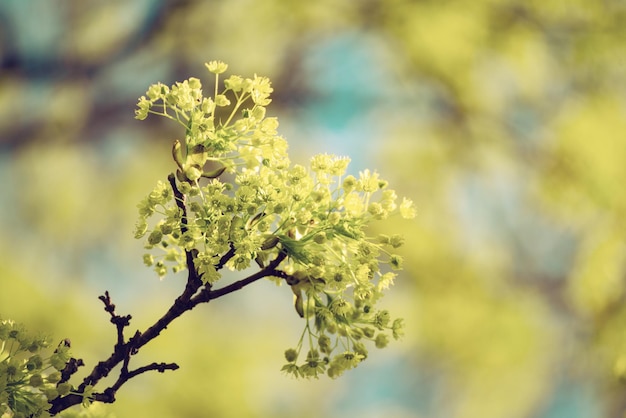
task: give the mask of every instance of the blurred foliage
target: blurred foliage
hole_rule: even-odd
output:
[[[196,73],[209,59],[223,59],[240,73],[271,77],[276,94],[269,113],[278,114],[294,153],[320,146],[377,164],[398,190],[418,203],[418,217],[406,229],[406,273],[386,302],[407,319],[407,335],[398,352],[401,370],[381,365],[335,382],[293,382],[279,375],[271,358],[300,325],[293,324],[290,292],[267,283],[185,317],[143,355],[181,364],[182,369],[167,376],[143,376],[121,391],[117,404],[98,407],[120,416],[353,416],[367,400],[369,416],[490,417],[623,417],[625,409],[626,341],[624,218],[626,210],[622,183],[626,177],[625,94],[626,3],[622,0],[528,1],[511,0],[449,1],[382,0],[293,2],[284,0],[172,1],[165,0],[68,2],[56,5],[42,0],[6,0],[0,3],[0,148],[2,249],[0,314],[73,340],[73,350],[92,365],[110,351],[114,333],[95,297],[107,289],[119,295],[118,310],[133,314],[136,328],[146,327],[176,293],[177,277],[157,283],[141,267],[140,252],[131,236],[136,203],[162,174],[174,134],[158,122],[138,125],[132,121],[135,100],[154,81],[169,83]],[[363,379],[371,379],[370,392],[352,390]],[[406,397],[388,396],[385,383]],[[282,321],[285,329],[267,326]]]

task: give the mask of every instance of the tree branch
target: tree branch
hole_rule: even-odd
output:
[[[282,251],[278,253],[275,259],[259,271],[243,279],[217,290],[212,290],[210,284],[203,284],[202,280],[195,267],[194,261],[197,256],[197,250],[186,251],[186,258],[188,270],[188,279],[184,290],[174,301],[172,305],[163,316],[142,333],[138,331],[125,342],[124,329],[130,325],[131,315],[121,316],[115,313],[115,306],[112,302],[108,291],[98,298],[103,302],[105,311],[110,314],[112,323],[116,326],[117,337],[113,352],[107,359],[98,363],[73,393],[54,399],[51,403],[50,414],[54,415],[72,406],[83,402],[83,395],[87,387],[95,385],[121,363],[119,376],[115,383],[100,393],[92,393],[88,399],[108,403],[114,402],[117,390],[130,379],[149,371],[155,370],[162,373],[166,370],[175,370],[180,367],[174,363],[154,363],[129,371],[129,367],[131,356],[137,354],[139,349],[155,338],[168,327],[171,322],[199,304],[224,296],[240,289],[264,277],[274,276],[284,278],[288,277],[284,272],[277,269],[287,256],[286,252]],[[184,196],[177,188],[174,174],[169,174],[168,179],[172,187],[177,205],[182,212],[181,225],[181,233],[187,232],[187,213]],[[218,271],[235,255],[235,246],[231,243],[229,251],[225,252],[215,266]]]
[[[121,316],[115,314],[115,306],[112,302],[108,291],[105,291],[105,295],[97,297],[105,304],[105,311],[111,315],[111,322],[116,325],[117,331],[117,341],[116,346],[120,346],[124,344],[123,329],[130,324],[131,315]]]
[[[181,297],[188,300],[202,285],[202,280],[198,275],[196,270],[194,261],[198,252],[191,249],[191,251],[185,249],[186,263],[189,274],[185,290]],[[188,224],[187,211],[185,203],[186,199],[184,194],[180,192],[176,184],[175,174],[171,173],[167,177],[173,192],[175,202],[182,214],[181,219],[181,225],[180,230],[182,235],[188,231]]]
[[[223,296],[238,290],[262,278],[271,276],[284,277],[285,273],[276,269],[278,266],[287,256],[285,252],[281,252],[268,266],[256,273],[246,278],[219,289],[208,291],[208,300],[212,300]]]

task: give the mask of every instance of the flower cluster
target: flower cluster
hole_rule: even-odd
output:
[[[135,231],[136,238],[147,237],[147,249],[160,249],[161,255],[145,254],[144,263],[155,268],[161,278],[170,268],[174,272],[188,267],[187,254],[193,254],[194,266],[205,284],[211,285],[220,279],[220,269],[243,270],[255,263],[262,269],[280,255],[286,257],[271,277],[279,283],[286,282],[293,290],[297,314],[306,319],[305,331],[296,347],[286,352],[287,363],[282,369],[296,376],[315,377],[323,371],[334,378],[368,356],[363,340],[372,340],[377,347],[384,347],[391,336],[397,339],[402,333],[402,320],[391,320],[388,312],[375,309],[375,304],[392,283],[402,265],[402,258],[393,251],[404,243],[400,235],[366,236],[366,228],[371,221],[384,219],[396,211],[406,218],[415,216],[414,204],[406,198],[399,202],[396,194],[376,172],[364,171],[357,176],[346,174],[350,159],[325,154],[313,156],[308,167],[289,163],[286,140],[277,135],[278,120],[265,116],[271,90],[270,81],[262,77],[246,78],[231,76],[224,80],[224,90],[219,90],[219,75],[228,68],[222,62],[212,62],[206,65],[216,78],[212,97],[204,97],[200,80],[193,78],[169,87],[155,83],[138,102],[137,118],[142,119],[151,113],[175,120],[185,128],[185,140],[173,142],[173,158],[177,167],[176,190],[161,181],[139,205],[140,218]],[[308,348],[304,363],[297,362],[305,344]],[[150,225],[149,220],[155,213],[161,216]],[[331,357],[335,350],[342,352]]]
[[[46,355],[42,350],[49,346],[48,338],[41,337],[35,337],[30,334],[21,326],[9,320],[0,320],[0,416],[23,417],[36,417],[49,416],[47,411],[51,406],[48,402],[59,396],[69,393],[71,389],[70,383],[61,383],[61,373],[70,357],[67,347],[63,343],[51,354]]]

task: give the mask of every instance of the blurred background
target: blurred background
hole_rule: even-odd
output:
[[[0,314],[72,342],[73,350],[89,367],[110,354],[116,333],[96,297],[109,289],[120,314],[133,314],[131,329],[144,329],[163,313],[184,284],[183,275],[160,280],[142,264],[142,243],[132,238],[137,202],[171,171],[170,146],[181,133],[175,125],[156,118],[134,121],[134,104],[152,82],[170,83],[195,75],[211,85],[203,63],[217,58],[230,64],[229,73],[270,76],[276,93],[267,113],[278,117],[293,160],[304,164],[313,153],[326,152],[352,157],[351,172],[372,168],[418,205],[416,220],[388,222],[380,228],[405,231],[405,271],[382,304],[407,321],[406,337],[383,351],[373,350],[365,363],[338,380],[295,381],[280,374],[284,350],[297,342],[303,325],[294,313],[290,290],[265,281],[188,313],[136,357],[136,367],[153,361],[178,362],[180,371],[139,376],[120,390],[116,404],[75,411],[65,416],[150,417],[242,417],[555,418],[624,417],[626,388],[619,380],[626,374],[626,192],[626,2],[622,0],[436,0],[208,0],[91,0],[1,0],[0,15]]]

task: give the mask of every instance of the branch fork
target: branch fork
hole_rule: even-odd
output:
[[[119,315],[108,291],[97,298],[104,304],[104,309],[110,316],[110,322],[116,326],[116,342],[108,359],[99,362],[92,371],[75,390],[68,394],[54,399],[49,412],[53,416],[66,409],[86,401],[97,401],[105,403],[113,403],[117,392],[127,381],[145,372],[154,371],[161,373],[180,368],[176,363],[155,362],[130,370],[131,356],[138,354],[139,349],[158,336],[172,321],[199,304],[208,302],[243,288],[265,277],[273,276],[283,278],[287,276],[285,272],[277,269],[288,254],[281,252],[266,266],[252,275],[219,289],[213,290],[210,284],[203,282],[195,267],[196,250],[185,251],[188,273],[188,277],[184,290],[174,301],[168,311],[143,333],[137,330],[127,341],[123,333],[130,325],[132,315]],[[174,174],[167,177],[174,193],[176,203],[183,214],[181,222],[181,233],[187,232],[187,221],[185,196],[178,190]],[[89,392],[101,379],[107,376],[121,363],[118,377],[114,384],[100,392]],[[63,372],[61,382],[66,382],[83,364],[82,360],[70,359]],[[216,266],[219,271],[235,254],[235,248],[231,245],[230,250],[223,255]]]

